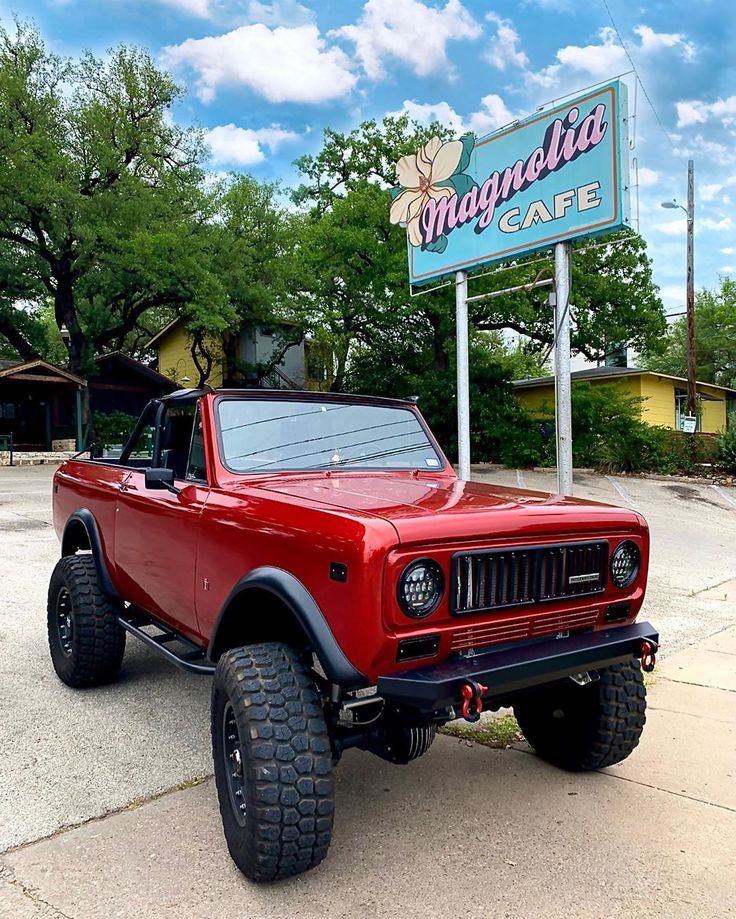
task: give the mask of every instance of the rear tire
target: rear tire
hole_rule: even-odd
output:
[[[581,687],[571,680],[539,689],[520,698],[514,705],[514,713],[524,736],[540,757],[567,771],[593,771],[613,765],[627,758],[638,744],[646,719],[646,692],[639,660],[614,665],[599,672],[601,679]]]
[[[315,867],[325,858],[331,839],[334,804],[331,744],[320,700],[313,677],[298,650],[281,643],[259,643],[228,651],[219,659],[213,683],[211,711],[214,769],[224,833],[230,854],[239,869],[253,881],[270,881],[290,877]]]
[[[60,679],[69,686],[77,688],[101,685],[116,680],[122,662],[125,646],[125,631],[118,622],[120,606],[105,594],[100,585],[94,558],[89,555],[73,555],[60,558],[51,576],[48,593],[47,614],[48,640],[53,666]]]

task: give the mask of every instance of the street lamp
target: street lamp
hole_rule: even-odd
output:
[[[681,209],[687,216],[687,265],[686,288],[687,340],[688,364],[688,414],[692,417],[697,417],[696,403],[696,366],[695,343],[694,278],[694,167],[693,160],[688,160],[688,187],[687,208],[680,204],[675,200],[662,202],[661,207],[669,209]],[[694,435],[691,440],[692,461],[695,462],[695,440]]]

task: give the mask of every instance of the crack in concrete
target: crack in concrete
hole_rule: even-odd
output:
[[[661,676],[661,678],[672,682],[677,682],[683,685],[687,685],[719,691],[732,693],[736,693],[736,689],[732,689],[724,687],[715,686],[686,680],[678,679],[674,677],[668,676],[667,677]]]
[[[599,774],[610,776],[610,777],[655,790],[668,794],[727,811],[736,814],[736,808],[726,805],[700,798],[681,792],[676,791],[640,781],[635,779],[610,772],[604,772],[600,771]]]
[[[127,812],[132,811],[174,793],[184,791],[207,782],[215,777],[212,772],[184,781],[162,791],[132,799],[125,804],[105,812],[77,822],[63,825],[52,832],[42,836],[19,843],[3,850],[0,855],[9,855],[41,843],[47,842],[67,833]],[[2,880],[3,865],[0,861],[0,880]]]
[[[613,772],[600,770],[594,770],[600,775],[624,781],[667,794],[679,797],[736,814],[736,808],[693,796],[685,793],[679,792],[617,774]],[[514,745],[510,749],[515,752],[538,758],[537,754],[531,749],[525,749],[519,746]]]
[[[686,712],[676,709],[672,709],[664,707],[647,704],[647,711],[656,711],[670,713],[687,717],[695,718],[701,720],[708,720],[723,724],[734,724],[733,720],[719,718],[705,714],[699,714],[691,712]]]
[[[6,864],[0,863],[0,882],[14,888],[19,891],[22,895],[40,908],[38,915],[40,919],[73,919],[75,918],[62,911],[46,900],[41,897],[37,889],[32,887],[28,886],[16,877],[14,870]]]

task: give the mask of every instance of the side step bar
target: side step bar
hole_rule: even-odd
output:
[[[203,675],[212,675],[215,671],[215,665],[206,657],[206,650],[200,647],[174,630],[142,612],[130,608],[117,618],[121,626],[176,666],[187,672]],[[151,634],[143,629],[152,627],[157,630],[157,634]],[[172,644],[178,647],[168,647]]]

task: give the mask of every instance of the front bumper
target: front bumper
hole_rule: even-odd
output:
[[[548,639],[527,644],[486,649],[470,657],[456,656],[441,663],[379,677],[377,691],[388,702],[411,707],[425,714],[459,703],[462,686],[471,680],[489,687],[484,700],[501,698],[523,689],[552,682],[580,672],[599,669],[642,656],[643,643],[647,642],[656,650],[660,637],[650,622],[644,622],[600,631],[575,634],[568,637]]]

